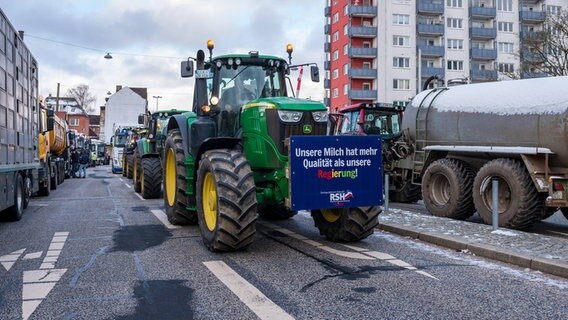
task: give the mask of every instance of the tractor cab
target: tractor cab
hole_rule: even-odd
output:
[[[344,107],[339,109],[340,117],[336,128],[337,134],[354,135],[381,135],[382,138],[388,140],[398,137],[401,133],[401,126],[402,116],[404,108],[385,103],[360,103]]]

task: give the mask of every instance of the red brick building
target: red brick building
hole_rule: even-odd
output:
[[[59,103],[56,97],[49,96],[44,100],[48,108],[54,110],[58,116],[66,120],[69,125],[69,129],[77,130],[78,133],[81,133],[88,137],[89,134],[89,124],[90,122],[88,114],[85,111],[82,106],[79,105],[75,98],[67,97],[59,97]]]

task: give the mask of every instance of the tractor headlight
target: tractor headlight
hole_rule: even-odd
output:
[[[302,118],[302,112],[296,111],[278,110],[278,114],[281,121],[286,122],[299,122]]]
[[[210,104],[214,106],[216,106],[218,104],[219,100],[219,98],[215,96],[212,96],[210,100]]]
[[[316,112],[312,112],[312,116],[315,122],[327,122],[328,120],[328,115],[327,111],[314,111]]]

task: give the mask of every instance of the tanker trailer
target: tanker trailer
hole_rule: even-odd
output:
[[[405,139],[414,152],[407,158],[396,162],[397,170],[412,170],[411,181],[422,186],[422,194],[426,208],[434,215],[464,220],[477,211],[485,223],[490,224],[492,219],[492,179],[498,179],[498,198],[499,226],[522,230],[560,210],[568,216],[568,107],[568,76],[535,79],[495,82],[434,89],[421,92],[414,98],[405,111],[402,127],[406,132]]]

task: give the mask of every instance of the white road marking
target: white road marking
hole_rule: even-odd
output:
[[[124,183],[126,186],[127,187],[128,187],[129,189],[133,187],[127,183]]]
[[[2,256],[0,256],[0,262],[4,268],[5,268],[8,272],[11,268],[19,258],[24,252],[26,250],[25,248],[12,252],[9,254]]]
[[[40,258],[43,252],[41,251],[37,252],[31,253],[25,255],[23,258],[23,260],[27,260]]]
[[[152,209],[151,211],[156,217],[161,222],[169,229],[179,229],[183,227],[175,225],[174,225],[169,222],[165,213],[163,210],[156,209]]]
[[[124,180],[121,178],[118,179],[122,182]]]
[[[136,193],[134,194],[139,197],[141,200],[145,201],[147,200],[143,198],[140,194]]]
[[[252,311],[261,319],[294,319],[291,315],[287,313],[281,308],[269,299],[256,288],[248,282],[222,261],[207,261],[202,263],[226,286]]]
[[[26,320],[29,318],[65,273],[68,269],[54,269],[65,242],[68,238],[69,232],[56,232],[53,237],[46,255],[43,260],[39,270],[24,271],[23,276],[22,301],[22,318]],[[42,252],[31,253],[25,256],[40,257]]]
[[[271,223],[262,222],[263,225],[288,236],[299,240],[314,247],[341,257],[365,260],[371,260],[378,259],[408,270],[414,271],[420,274],[436,280],[440,280],[423,271],[420,271],[415,267],[406,262],[386,253],[375,251],[371,251],[365,248],[361,248],[353,245],[341,244],[343,246],[357,252],[352,252],[335,249],[313,240],[309,239],[290,230]]]

